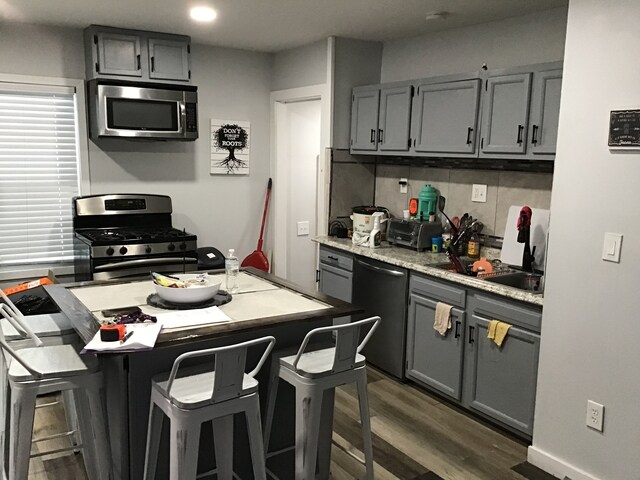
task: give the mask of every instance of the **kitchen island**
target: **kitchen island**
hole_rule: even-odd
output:
[[[232,321],[188,328],[177,328],[161,331],[154,349],[132,353],[100,354],[105,381],[105,397],[115,479],[142,479],[151,381],[154,375],[169,371],[176,357],[184,352],[232,344],[268,335],[276,337],[276,349],[297,348],[308,331],[314,328],[329,325],[334,317],[353,314],[362,311],[349,304],[315,292],[305,292],[281,279],[254,269],[246,269],[239,276],[240,289],[231,302],[219,307]],[[154,291],[153,283],[145,278],[122,281],[96,282],[49,286],[46,290],[63,313],[67,315],[82,340],[87,343],[98,330],[103,317],[101,310],[135,306],[152,315],[161,311],[146,304],[146,297]],[[270,451],[278,451],[294,446],[294,422],[293,390],[283,388],[278,398]],[[235,426],[234,470],[241,476],[251,476],[244,419],[236,415]],[[208,471],[215,466],[210,425],[203,425],[198,472]],[[265,401],[270,362],[267,362],[259,374],[261,401]],[[288,470],[288,463],[294,464],[274,455],[267,464],[271,470]],[[168,455],[160,455],[157,478],[165,478],[168,473]],[[168,425],[165,421],[160,450],[168,453]],[[260,352],[249,351],[247,369],[257,362]],[[330,442],[331,429],[325,429],[323,441]],[[329,416],[333,405],[327,405],[326,411]],[[224,276],[219,271],[211,274]]]

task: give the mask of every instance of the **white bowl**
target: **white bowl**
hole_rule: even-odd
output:
[[[176,303],[200,303],[210,299],[216,295],[221,285],[221,281],[209,277],[205,284],[190,286],[186,288],[175,288],[162,286],[154,283],[157,294],[163,299],[169,302]],[[180,274],[182,275],[174,275],[181,280],[187,280],[195,278],[197,274]]]

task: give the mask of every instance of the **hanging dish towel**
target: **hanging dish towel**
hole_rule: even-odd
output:
[[[500,348],[511,326],[510,324],[496,320],[491,320],[489,324],[487,338],[493,340],[495,344]]]
[[[438,302],[436,306],[434,325],[434,329],[443,336],[446,335],[447,330],[451,329],[451,314],[452,306],[441,302]]]

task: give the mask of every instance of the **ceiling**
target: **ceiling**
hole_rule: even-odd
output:
[[[83,28],[91,24],[97,24],[191,35],[193,42],[214,45],[273,52],[306,44],[333,35],[368,40],[384,40],[421,35],[426,33],[513,17],[567,5],[568,0],[248,0],[0,0],[0,20],[15,22],[56,25]],[[218,20],[209,24],[198,24],[189,19],[189,8],[206,4],[218,12]],[[450,13],[446,20],[425,21],[425,14],[444,10]]]

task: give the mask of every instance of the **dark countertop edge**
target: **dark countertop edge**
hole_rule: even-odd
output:
[[[341,241],[345,242],[350,239],[337,239],[330,237],[323,236],[313,238],[312,241],[325,246],[388,263],[399,267],[406,268],[414,272],[474,289],[525,303],[531,306],[542,308],[544,299],[543,295],[530,293],[523,290],[498,284],[432,267],[427,264],[415,264],[397,259],[384,253],[385,249],[371,249],[364,247],[343,244]],[[391,247],[400,249],[401,247]]]
[[[330,305],[330,308],[309,311],[298,314],[291,314],[281,315],[259,319],[222,323],[182,330],[170,331],[160,334],[154,348],[161,348],[180,344],[191,341],[219,337],[224,335],[285,324],[302,322],[327,317],[337,317],[362,313],[364,309],[318,292],[310,292],[272,274],[261,271],[252,267],[240,268],[244,272],[260,278],[308,298]],[[78,334],[84,342],[88,342],[93,338],[99,327],[98,322],[89,310],[73,295],[69,293],[68,289],[86,286],[112,285],[118,283],[127,283],[148,279],[147,275],[108,281],[90,281],[44,286],[46,290],[61,311],[68,317]],[[97,355],[125,355],[130,353],[100,353]],[[224,270],[211,270],[206,273],[224,273]]]

